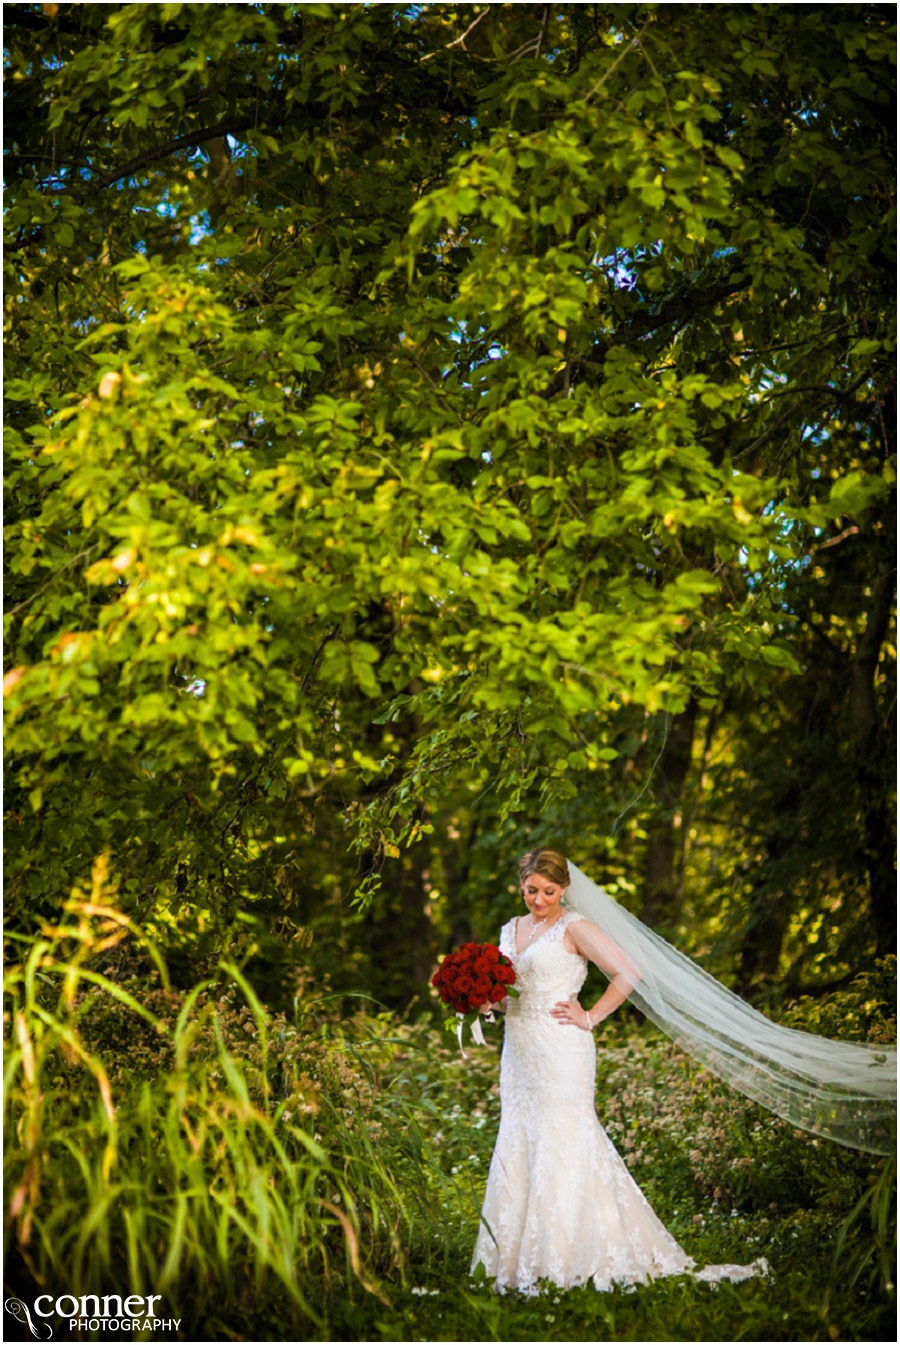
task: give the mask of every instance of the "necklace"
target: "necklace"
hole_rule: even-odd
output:
[[[531,913],[532,929],[525,941],[522,952],[527,948],[537,932],[547,924],[547,917],[537,922]],[[557,922],[560,917],[558,914],[553,920],[549,922],[551,925]]]

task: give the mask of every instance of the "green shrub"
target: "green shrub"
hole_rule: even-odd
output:
[[[871,968],[855,977],[847,988],[824,996],[802,996],[794,1000],[781,1014],[781,1021],[791,1027],[832,1038],[865,1041],[875,1044],[897,1043],[896,1005],[897,1001],[897,957],[892,954],[875,961]]]
[[[7,968],[7,1130],[6,1179],[15,1264],[35,1282],[69,1293],[158,1292],[171,1300],[171,1314],[218,1334],[250,1320],[264,1291],[293,1328],[327,1333],[328,1297],[352,1295],[351,1284],[382,1297],[377,1272],[402,1272],[404,1206],[400,1192],[373,1145],[378,1126],[371,1080],[342,1042],[317,1034],[311,1014],[298,1027],[268,1016],[237,967],[223,963],[219,985],[202,984],[188,994],[171,991],[161,962],[148,991],[126,975],[116,982],[93,970],[97,957],[135,931],[116,909],[76,895],[67,905],[67,923],[51,929]],[[233,987],[218,995],[225,977]]]

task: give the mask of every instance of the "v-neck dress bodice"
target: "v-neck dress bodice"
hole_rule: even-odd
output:
[[[546,995],[558,993],[558,998],[564,999],[570,995],[577,995],[588,973],[588,963],[579,952],[569,952],[564,940],[565,932],[573,921],[584,919],[573,911],[564,911],[553,924],[519,952],[515,944],[515,930],[518,920],[508,920],[500,933],[499,951],[505,953],[515,968],[515,987],[529,998],[529,992]]]
[[[565,930],[573,921],[583,918],[572,912],[563,912],[546,931],[539,935],[520,952],[516,947],[517,920],[513,919],[502,927],[499,947],[511,960],[516,972],[516,988],[521,993],[518,999],[511,997],[506,1011],[514,1016],[523,1012],[533,1012],[538,1005],[548,1001],[551,1006],[555,1001],[577,995],[582,987],[586,976],[587,964],[583,955],[569,952],[564,945]],[[550,1025],[559,1026],[551,1018]]]

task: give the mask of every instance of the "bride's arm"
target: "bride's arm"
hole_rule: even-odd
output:
[[[610,979],[610,984],[599,1000],[586,1011],[591,1028],[595,1027],[624,1002],[641,979],[640,971],[621,949],[587,918],[570,922],[566,931],[582,955],[594,962]]]

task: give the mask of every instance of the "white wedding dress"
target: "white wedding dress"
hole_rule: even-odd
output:
[[[586,978],[586,958],[563,947],[565,927],[584,917],[568,910],[520,954],[515,947],[516,919],[503,926],[499,947],[515,966],[519,998],[508,997],[500,1077],[501,1115],[470,1273],[481,1263],[497,1289],[537,1293],[537,1282],[544,1277],[563,1289],[592,1283],[597,1290],[671,1274],[689,1273],[702,1280],[741,1279],[769,1270],[763,1257],[749,1265],[719,1265],[699,1270],[653,1212],[597,1118],[594,1103],[596,1056],[593,1034],[576,1026],[561,1024],[549,1013],[555,1002],[577,996]]]

